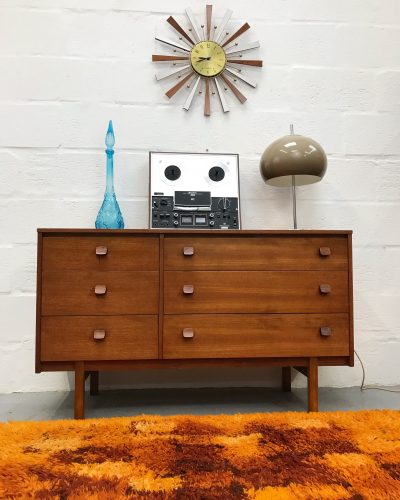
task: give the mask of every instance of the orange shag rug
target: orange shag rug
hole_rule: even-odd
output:
[[[43,499],[196,499],[361,499],[400,499],[400,411],[378,410],[371,411],[324,413],[285,413],[207,416],[177,416],[169,417],[147,416],[77,421],[19,422],[0,424],[0,499],[36,498]]]

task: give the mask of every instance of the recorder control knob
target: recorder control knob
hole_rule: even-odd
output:
[[[178,220],[174,220],[173,223],[176,227],[179,223]]]
[[[224,211],[230,208],[231,202],[229,198],[223,197],[224,198],[220,198],[218,202],[218,207]]]
[[[209,223],[210,226],[214,226],[215,223],[212,219]]]
[[[178,213],[174,212],[176,213],[173,213],[173,217],[176,218],[178,218]]]

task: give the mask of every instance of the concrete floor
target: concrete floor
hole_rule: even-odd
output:
[[[223,389],[160,389],[138,390],[117,390],[101,391],[99,396],[90,396],[86,391],[86,418],[93,418],[147,414],[171,415],[178,414],[227,414],[260,412],[307,411],[307,389],[293,389],[291,393],[284,393],[280,389],[262,388],[225,388]],[[73,392],[42,392],[38,393],[16,393],[0,395],[0,421],[25,420],[52,420],[73,418],[73,406],[74,396]],[[400,393],[387,392],[375,389],[362,391],[357,387],[350,388],[319,388],[319,411],[340,411],[366,409],[400,409]]]

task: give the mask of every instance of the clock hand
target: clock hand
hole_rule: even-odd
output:
[[[198,61],[210,60],[212,58],[210,57],[200,57],[199,56]]]

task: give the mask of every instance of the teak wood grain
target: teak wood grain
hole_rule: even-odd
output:
[[[85,374],[84,363],[81,361],[77,361],[75,364],[75,382],[74,405],[74,419],[80,419],[84,418],[85,404]]]
[[[128,316],[61,316],[43,317],[42,322],[42,334],[41,355],[42,361],[72,361],[101,360],[158,359],[158,315],[130,315]],[[105,336],[104,340],[94,340],[94,330],[105,330]]]
[[[202,314],[194,315],[166,315],[164,321],[164,330],[163,355],[164,359],[215,358],[289,357],[296,356],[300,357],[319,356],[344,356],[349,354],[348,332],[348,314],[319,315],[291,314],[284,315],[280,314],[265,315],[257,314],[222,314],[206,315]],[[323,326],[330,326],[333,334],[329,337],[322,337],[319,330]],[[182,333],[185,328],[193,329],[193,338],[188,339],[184,338]]]
[[[313,412],[318,411],[318,361],[315,357],[309,359],[308,374],[307,373],[308,385],[308,408],[309,412]]]
[[[166,271],[164,277],[164,314],[215,313],[332,313],[348,312],[348,276],[346,271],[214,271]],[[321,284],[330,284],[332,291],[327,294],[322,294],[319,288]],[[185,284],[193,286],[193,291],[190,295],[183,292]]]
[[[136,271],[130,272],[100,271],[78,272],[74,271],[54,272],[43,271],[42,302],[42,315],[46,316],[55,315],[98,315],[121,314],[158,314],[159,273],[155,271]],[[107,292],[103,295],[96,295],[95,290],[96,285],[104,285]]]
[[[291,367],[308,366],[310,358],[292,357],[270,357],[268,358],[223,358],[169,359],[147,360],[111,360],[105,361],[93,360],[85,361],[85,371],[113,371],[117,370],[122,371],[153,369],[167,370],[171,368],[175,369],[199,367],[204,368],[208,368],[212,366],[232,366],[249,367],[253,366],[276,367],[293,366]],[[319,366],[349,366],[349,356],[319,356],[317,359]],[[63,362],[43,362],[41,366],[41,371],[45,372],[58,371],[74,371],[75,363],[67,361]]]
[[[84,418],[85,374],[91,374],[91,393],[98,392],[98,371],[220,366],[282,366],[282,382],[284,390],[291,390],[291,367],[296,367],[308,376],[309,411],[318,411],[318,366],[353,365],[352,231],[260,230],[219,231],[167,230],[39,229],[38,245],[36,371],[75,371],[75,418]]]
[[[348,257],[347,238],[334,236],[329,237],[273,236],[258,237],[254,236],[240,237],[220,237],[217,242],[215,238],[208,236],[186,236],[181,237],[165,235],[165,270],[348,270]],[[183,247],[193,247],[193,255],[189,256],[183,255]],[[320,255],[320,249],[328,246],[332,253],[328,256]]]
[[[108,236],[104,235],[92,235],[88,236],[54,236],[45,238],[43,244],[43,270],[48,271],[80,270],[87,271],[91,270],[112,271],[158,270],[159,238],[155,236],[139,237]],[[105,247],[108,252],[104,255],[96,255],[96,247]]]
[[[194,235],[211,235],[216,238],[226,236],[226,232],[213,229],[205,229],[200,231],[191,229],[165,230],[167,229],[106,229],[84,228],[38,228],[37,232],[47,237],[56,235],[61,236],[69,235],[104,236],[123,235],[124,237],[135,236],[158,236],[167,234],[168,236],[177,235],[175,236]],[[284,235],[294,237],[301,236],[319,236],[328,237],[338,235],[349,237],[353,234],[351,230],[301,229],[294,230],[290,229],[243,229],[239,230],[235,230],[229,233],[233,236],[240,237],[251,235],[259,235],[280,236]]]

